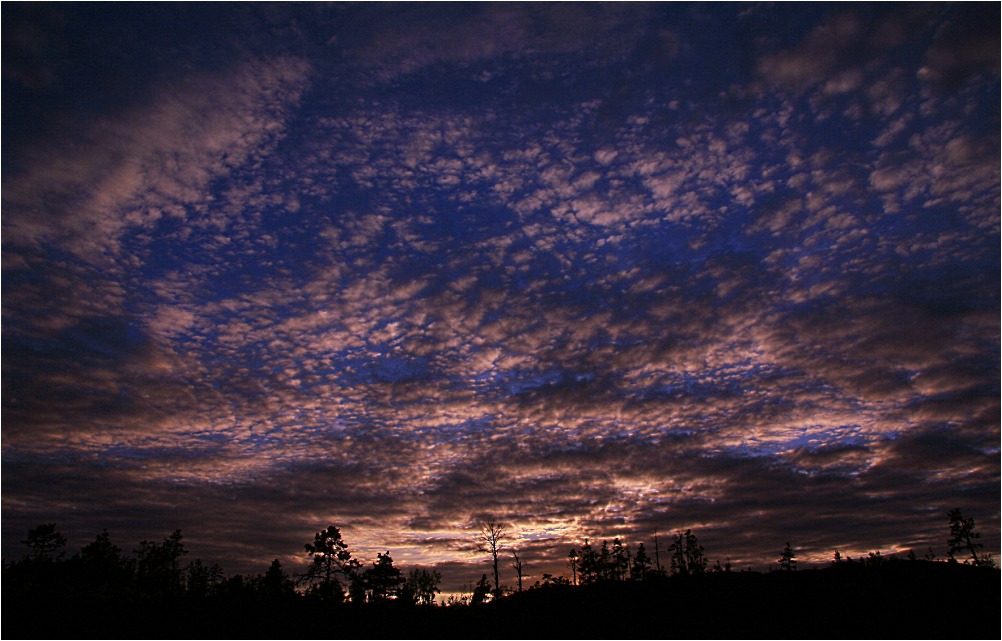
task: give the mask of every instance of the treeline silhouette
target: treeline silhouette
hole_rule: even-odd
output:
[[[788,542],[777,559],[781,570],[771,572],[733,571],[729,562],[711,564],[693,531],[676,531],[664,544],[655,532],[651,553],[642,542],[632,549],[618,539],[593,545],[588,539],[568,552],[569,577],[546,574],[523,591],[528,565],[517,555],[503,521],[488,520],[476,541],[493,559],[493,586],[486,572],[468,593],[439,602],[441,575],[426,568],[398,569],[387,550],[368,565],[356,558],[334,524],[319,532],[304,547],[306,564],[300,573],[289,574],[276,558],[263,574],[226,576],[219,566],[188,559],[180,529],[158,542],[143,541],[129,554],[113,543],[106,530],[72,556],[66,557],[66,541],[53,522],[42,524],[28,531],[24,558],[3,565],[3,636],[26,638],[466,638],[480,637],[633,638],[863,638],[994,638],[998,633],[999,573],[991,556],[985,554],[973,521],[952,510],[947,554],[940,561],[931,550],[924,557],[887,558],[875,551],[855,561],[836,551],[827,567],[797,571],[796,550]],[[511,590],[500,583],[500,554],[512,555],[519,587]]]

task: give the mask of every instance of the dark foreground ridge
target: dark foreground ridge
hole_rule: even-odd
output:
[[[635,582],[601,582],[587,586],[551,585],[507,596],[493,603],[479,605],[423,606],[394,601],[371,604],[334,603],[305,599],[298,595],[249,598],[245,595],[223,594],[201,598],[109,599],[90,594],[60,595],[4,590],[3,637],[8,638],[310,638],[314,639],[349,638],[824,638],[999,638],[1000,571],[954,563],[894,560],[873,568],[862,564],[841,564],[823,569],[763,574],[752,572],[726,572],[661,578]]]

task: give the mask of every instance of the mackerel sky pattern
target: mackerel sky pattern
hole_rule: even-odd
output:
[[[491,514],[512,524],[513,544],[536,573],[567,574],[566,551],[586,538],[650,543],[653,533],[693,528],[711,558],[765,570],[789,540],[804,564],[842,555],[944,552],[949,508],[975,517],[991,553],[999,550],[1000,427],[999,4],[839,4],[541,3],[537,4],[3,4],[2,360],[3,559],[17,559],[28,527],[55,520],[76,550],[105,528],[124,549],[182,528],[191,553],[232,573],[262,573],[276,556],[292,572],[303,567],[302,544],[332,522],[363,561],[389,549],[397,565],[438,567],[450,590],[477,579],[487,566],[472,541],[477,522]]]

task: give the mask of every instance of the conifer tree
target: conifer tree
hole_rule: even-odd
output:
[[[690,573],[697,574],[705,572],[707,561],[704,555],[704,547],[698,543],[697,537],[690,530],[686,530],[685,534],[686,542],[686,547],[687,565]]]
[[[127,560],[122,554],[121,548],[112,543],[107,530],[103,530],[94,541],[83,547],[72,559],[80,566],[83,579],[88,590],[98,594],[108,595],[113,593],[120,594],[124,591],[132,576],[134,569],[131,560]]]
[[[311,560],[303,579],[317,586],[318,594],[323,598],[332,598],[336,600],[343,598],[342,582],[338,578],[339,574],[345,582],[352,582],[360,566],[359,562],[352,557],[347,544],[343,539],[340,530],[334,525],[330,525],[326,530],[316,533],[313,543],[307,543],[304,547]]]
[[[610,572],[610,578],[618,581],[625,580],[628,575],[630,567],[629,560],[629,552],[628,547],[624,545],[620,539],[616,538],[613,542],[610,561],[611,565]]]
[[[603,540],[599,556],[598,567],[598,575],[601,580],[609,580],[613,578],[612,573],[612,567],[613,567],[610,548],[607,541]]]
[[[393,565],[393,561],[388,551],[383,554],[377,553],[377,560],[373,563],[372,567],[367,569],[355,579],[360,582],[360,591],[358,587],[353,589],[353,596],[364,592],[364,599],[369,602],[382,602],[398,596],[400,586],[405,581],[401,574],[400,570]]]
[[[136,578],[139,584],[153,596],[160,597],[180,593],[183,589],[183,571],[180,563],[181,557],[188,553],[182,541],[183,537],[181,530],[177,529],[160,544],[143,540],[136,552]]]
[[[948,513],[950,525],[949,554],[951,562],[957,562],[956,553],[967,553],[972,557],[963,562],[975,565],[992,567],[993,561],[989,555],[983,555],[978,552],[985,546],[978,541],[980,533],[975,531],[975,522],[973,518],[963,518],[960,508],[955,508]]]
[[[66,539],[56,528],[56,523],[45,523],[29,530],[27,538],[21,541],[32,551],[27,557],[34,561],[43,562],[60,560],[64,554],[63,549],[66,544]]]
[[[637,545],[637,550],[632,562],[630,575],[633,580],[643,580],[647,578],[650,573],[650,559],[647,555],[642,542]]]
[[[282,567],[279,559],[274,559],[265,574],[260,577],[259,586],[259,590],[263,596],[274,599],[291,596],[295,593],[294,584]]]
[[[473,591],[471,599],[471,604],[478,605],[485,603],[489,594],[491,593],[490,585],[486,574],[483,574]]]
[[[578,575],[579,579],[582,584],[587,584],[596,582],[600,577],[600,558],[591,545],[587,538],[581,548],[578,560]]]
[[[685,532],[677,531],[670,549],[672,553],[671,562],[671,573],[685,575],[704,573],[707,563],[704,554],[704,547],[698,543],[697,537],[688,528]]]
[[[795,558],[796,556],[795,552],[790,545],[788,541],[779,560],[781,568],[786,571],[792,571],[796,569],[796,562]]]

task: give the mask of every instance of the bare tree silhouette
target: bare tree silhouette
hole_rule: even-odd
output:
[[[518,586],[518,592],[523,592],[523,578],[530,576],[526,574],[525,575],[524,570],[529,567],[529,564],[525,563],[519,558],[517,553],[515,550],[511,550],[514,560],[511,567],[516,571]]]
[[[478,546],[478,551],[490,553],[493,561],[494,583],[494,592],[495,598],[500,598],[500,591],[498,557],[499,551],[505,547],[506,541],[511,538],[507,531],[508,524],[491,517],[481,523],[479,534],[476,539]]]
[[[662,567],[660,563],[659,548],[659,538],[657,529],[655,527],[653,538],[655,546],[654,552],[655,568],[656,574],[660,576],[662,573]]]

